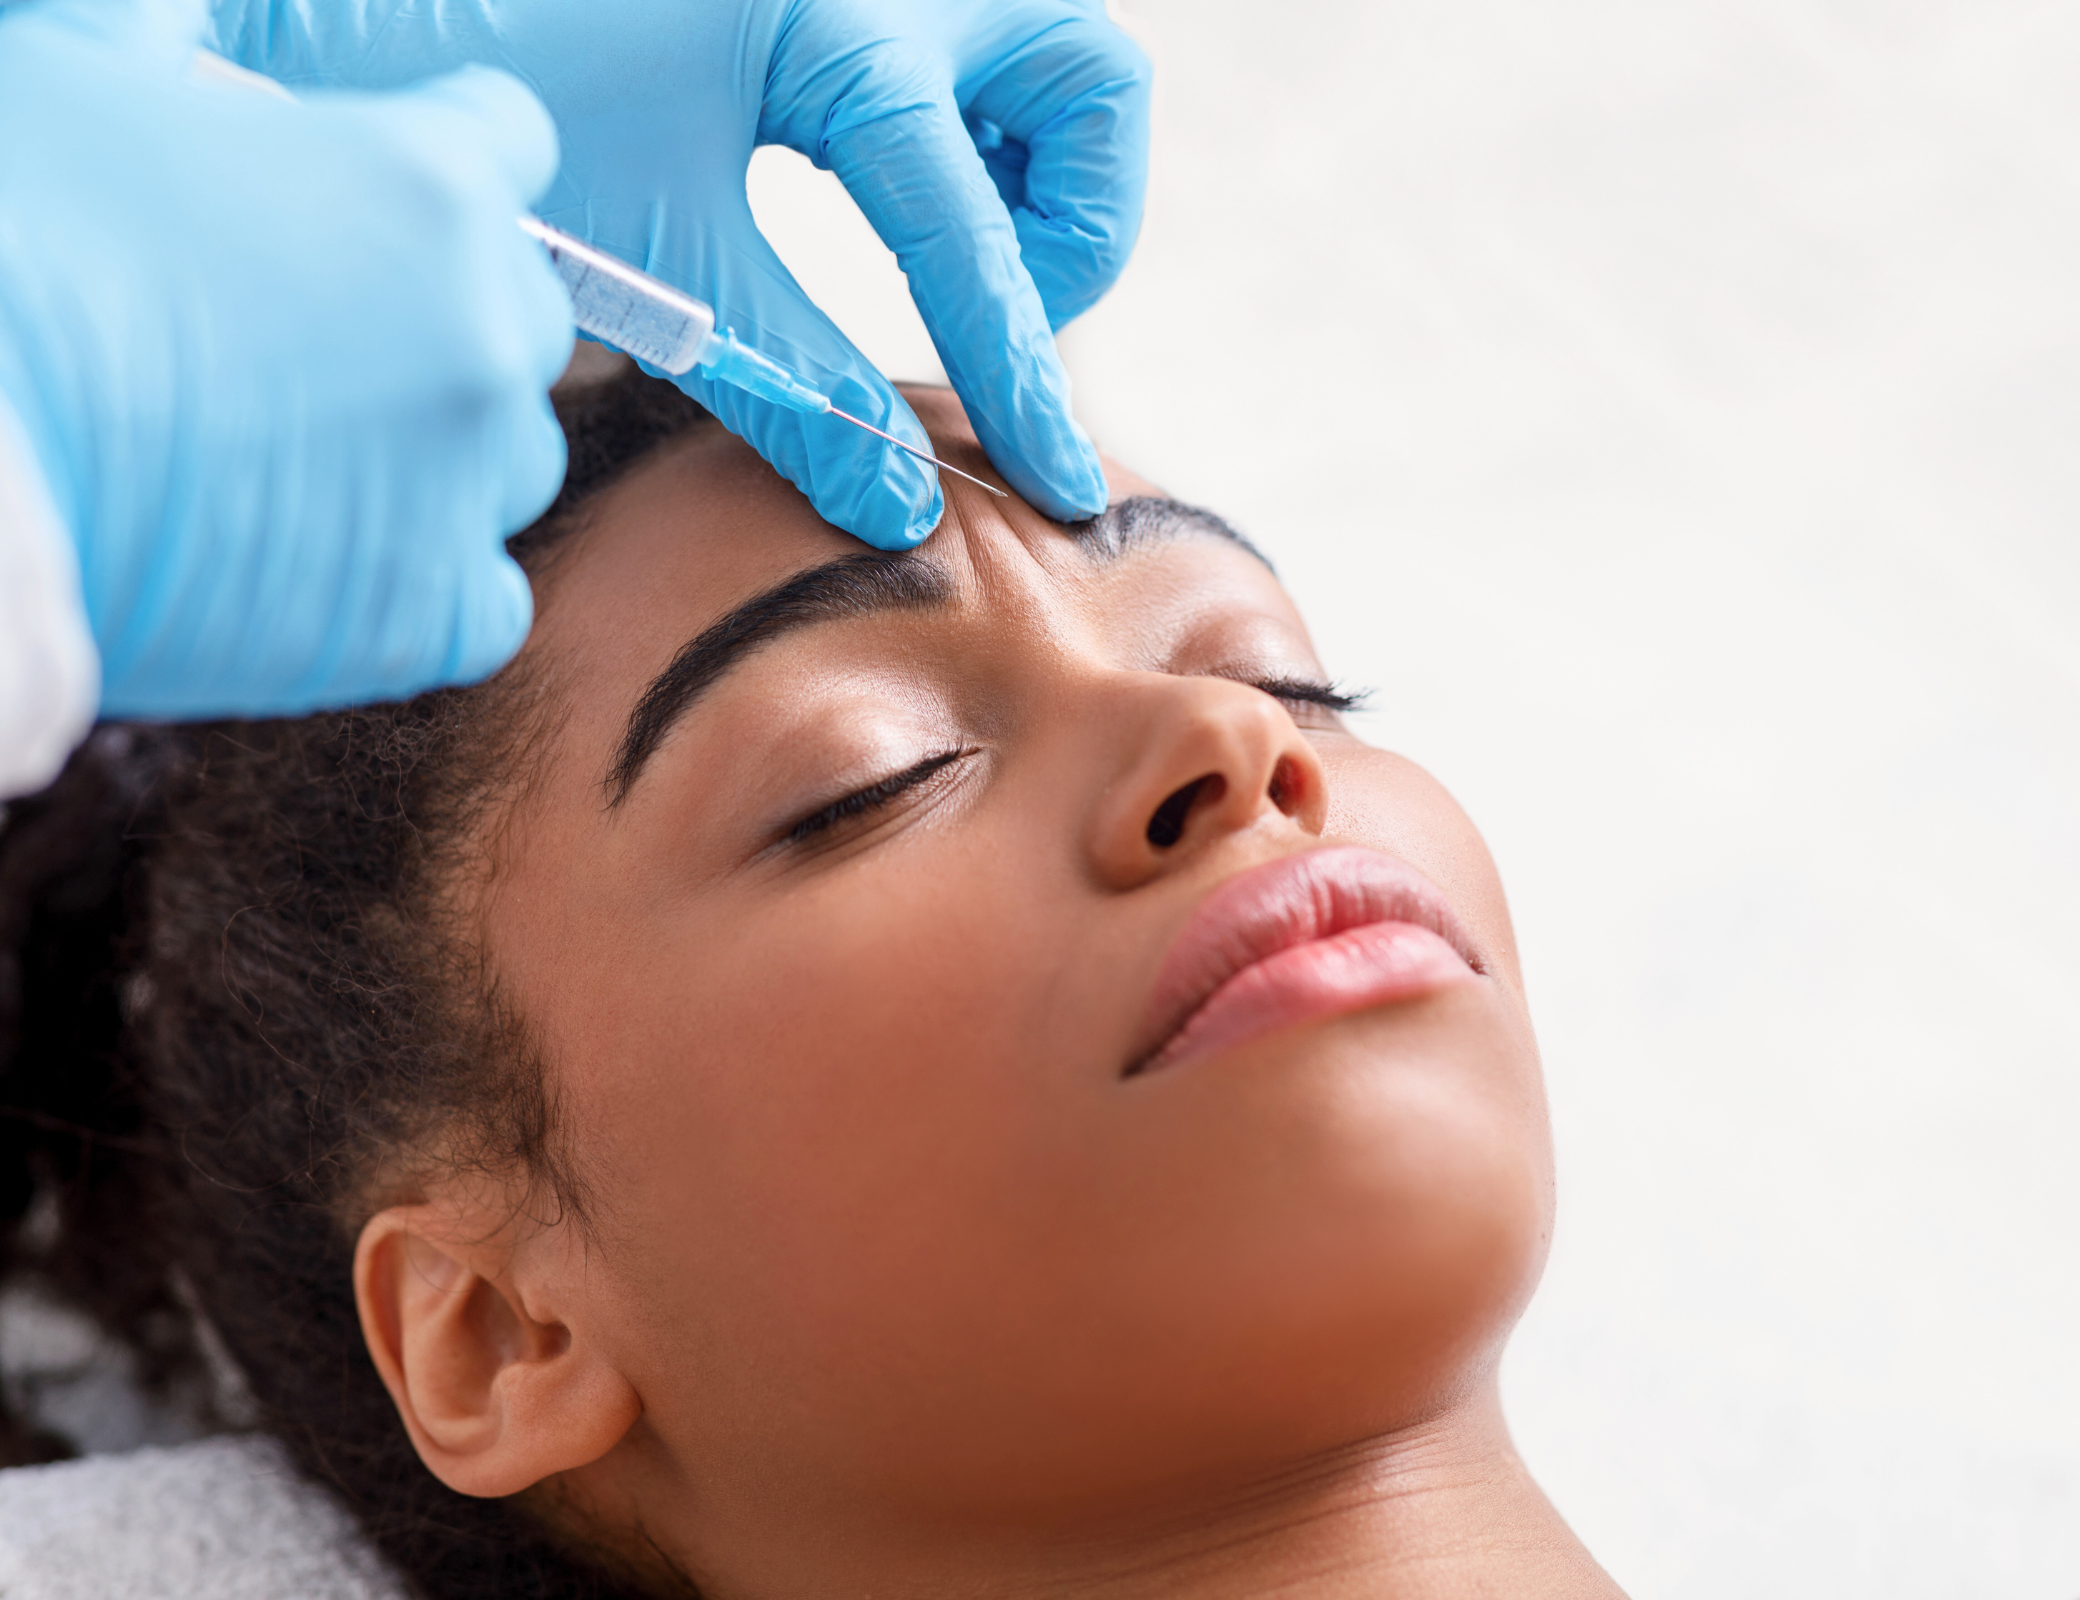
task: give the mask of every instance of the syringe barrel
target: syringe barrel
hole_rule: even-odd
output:
[[[715,321],[713,309],[536,218],[523,215],[519,226],[543,244],[572,299],[575,324],[585,332],[674,376],[690,370],[710,340]]]

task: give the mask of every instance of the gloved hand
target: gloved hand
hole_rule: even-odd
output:
[[[808,300],[756,228],[744,191],[744,170],[757,143],[782,143],[837,173],[903,267],[943,362],[993,463],[1028,501],[1058,519],[1095,515],[1107,496],[1094,450],[1070,414],[1068,386],[1050,332],[1094,303],[1121,271],[1138,230],[1145,179],[1149,69],[1140,51],[1105,18],[1100,0],[533,0],[356,0],[217,0],[216,49],[289,85],[389,86],[471,59],[507,67],[535,87],[558,120],[564,167],[540,210],[546,220],[715,304],[719,322],[823,389],[840,407],[923,445],[922,427],[871,365]],[[913,545],[935,526],[942,506],[934,479],[909,459],[831,417],[791,414],[693,372],[680,383],[808,494],[825,518],[886,549]]]
[[[102,657],[104,712],[156,716],[290,713],[486,675],[518,649],[532,618],[529,588],[501,541],[544,509],[562,479],[564,446],[545,395],[572,347],[568,300],[540,251],[514,224],[556,168],[554,130],[539,104],[512,78],[477,67],[407,94],[342,96],[302,105],[189,80],[206,15],[203,0],[28,0],[0,10],[0,388],[19,415],[78,549],[90,622]]]

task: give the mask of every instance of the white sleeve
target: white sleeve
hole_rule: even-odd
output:
[[[76,554],[20,422],[4,397],[0,397],[0,798],[33,792],[49,782],[92,725],[99,694],[99,664],[84,608]]]

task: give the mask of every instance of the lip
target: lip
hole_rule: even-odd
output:
[[[1138,1050],[1125,1077],[1217,1053],[1279,1029],[1418,998],[1485,973],[1485,966],[1443,892],[1415,868],[1393,857],[1359,847],[1330,847],[1281,858],[1230,877],[1204,898],[1173,942],[1158,972]]]

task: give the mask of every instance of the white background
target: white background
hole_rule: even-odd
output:
[[[1083,418],[1105,448],[1177,493],[1227,512],[1277,559],[1337,673],[1380,691],[1363,731],[1437,771],[1481,822],[1511,886],[1548,1067],[1563,1189],[1557,1252],[1505,1370],[1510,1417],[1531,1467],[1609,1570],[1638,1597],[2080,1598],[2080,299],[2080,6],[2004,0],[1500,0],[1128,0],[1160,73],[1153,184],[1142,246],[1116,293],[1063,337]],[[938,375],[897,273],[829,179],[781,152],[761,152],[752,184],[760,215],[811,291],[895,377]]]

